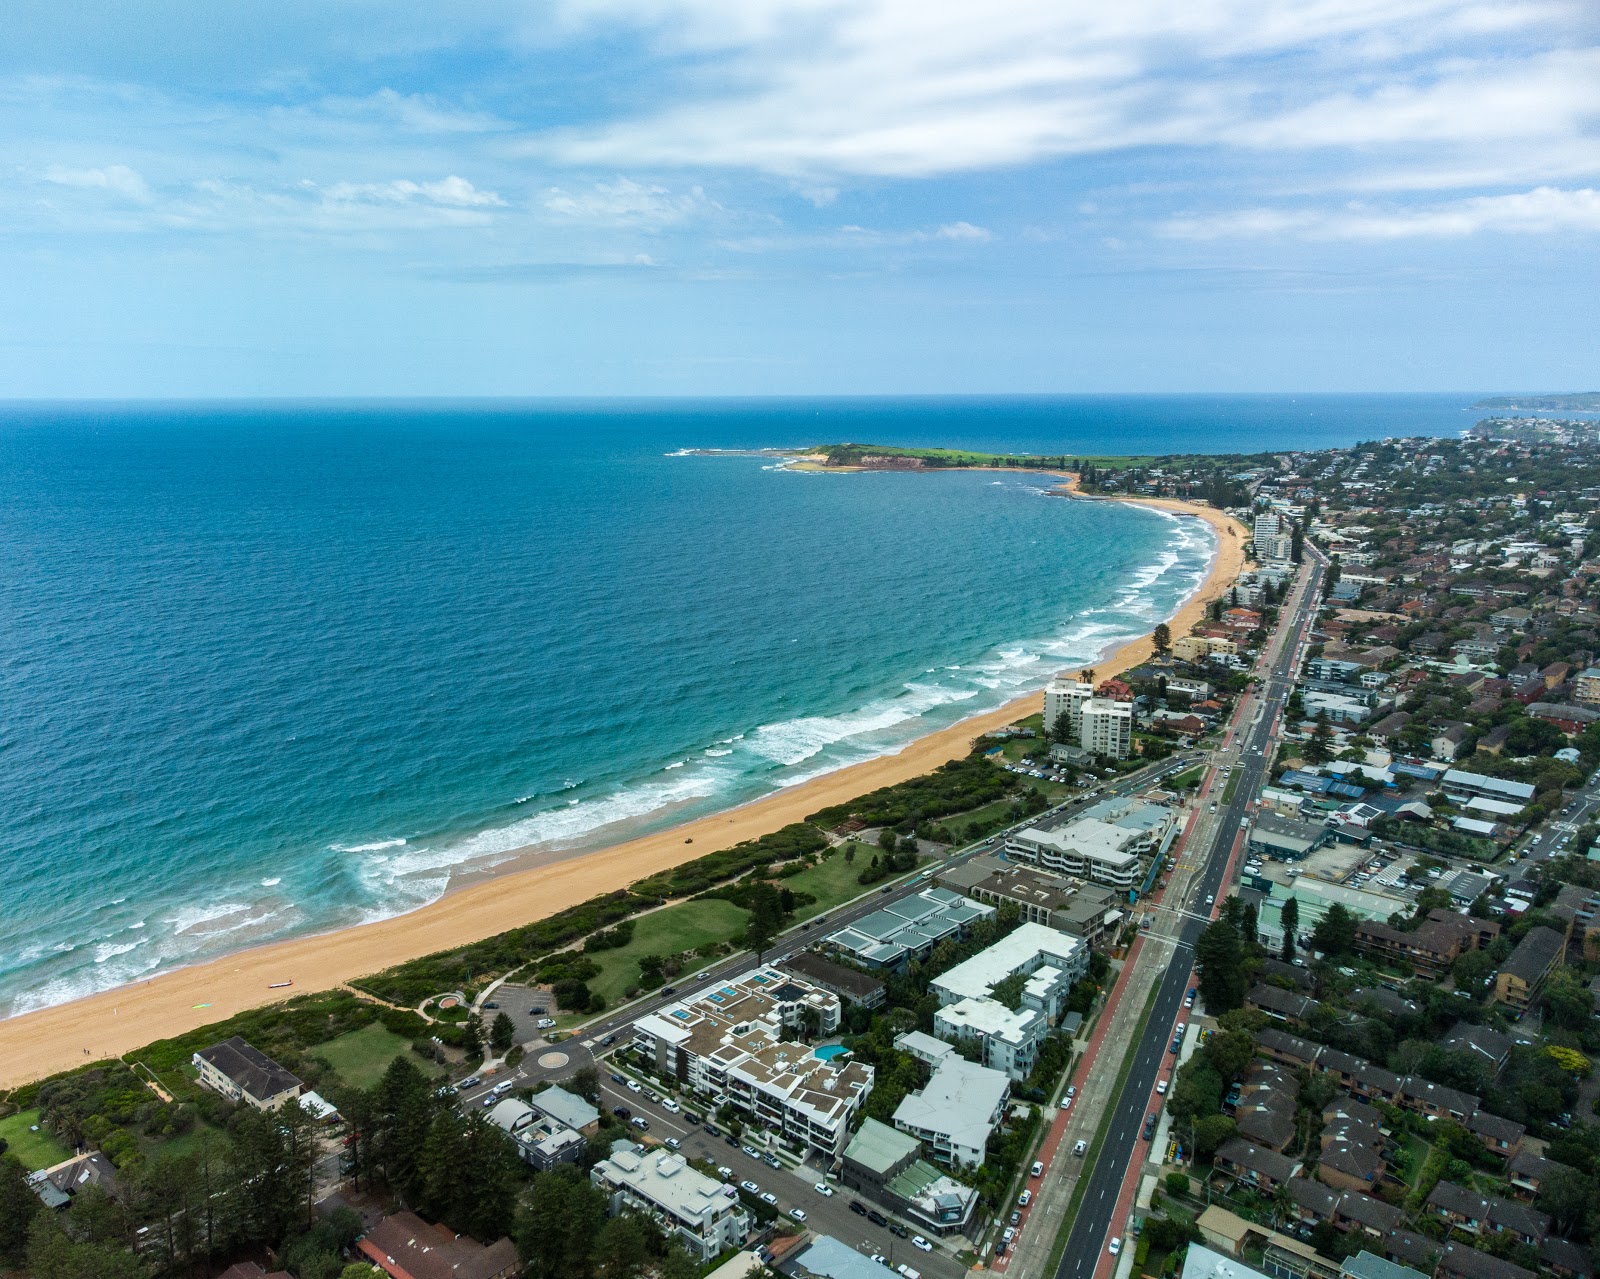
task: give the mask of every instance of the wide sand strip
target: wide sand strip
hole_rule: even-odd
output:
[[[471,883],[411,913],[334,932],[273,943],[161,975],[144,982],[0,1021],[0,1087],[10,1087],[191,1030],[290,995],[324,990],[405,961],[482,939],[546,916],[688,860],[775,831],[818,810],[914,777],[968,753],[974,738],[1041,710],[1043,696],[1037,691],[990,713],[977,715],[913,741],[897,753],[849,766],[739,807],[592,853]],[[1218,510],[1177,501],[1149,498],[1145,504],[1200,517],[1217,530],[1217,551],[1207,580],[1170,620],[1176,636],[1203,619],[1207,603],[1227,590],[1243,569],[1247,530]],[[1093,665],[1099,679],[1121,673],[1151,658],[1154,646],[1149,636],[1129,642]],[[292,990],[269,990],[269,986],[292,980]]]

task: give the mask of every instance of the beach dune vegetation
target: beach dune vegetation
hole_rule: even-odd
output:
[[[848,822],[857,822],[867,827],[893,827],[908,833],[923,821],[969,811],[1004,797],[1014,786],[1014,778],[978,751],[965,758],[946,763],[929,773],[818,811],[807,820],[825,829],[834,829]]]

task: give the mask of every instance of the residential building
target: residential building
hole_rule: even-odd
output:
[[[844,1185],[863,1194],[921,1227],[925,1232],[943,1236],[962,1231],[970,1223],[978,1201],[978,1191],[955,1180],[921,1158],[918,1139],[871,1118],[865,1119],[842,1156],[839,1175]]]
[[[898,899],[827,936],[824,945],[869,970],[902,971],[911,961],[925,959],[941,940],[963,938],[975,922],[992,917],[996,909],[938,887],[929,887],[918,893]]]
[[[662,1149],[649,1151],[620,1142],[610,1157],[595,1164],[590,1172],[591,1183],[608,1194],[610,1216],[627,1209],[646,1214],[702,1264],[727,1249],[741,1247],[752,1223],[734,1188],[694,1170],[680,1153]]]
[[[1475,949],[1484,949],[1498,937],[1501,927],[1496,923],[1435,908],[1415,930],[1405,931],[1375,920],[1358,921],[1356,932],[1356,948],[1382,963],[1411,967],[1419,977],[1441,977],[1462,954]]]
[[[581,1133],[551,1118],[516,1098],[506,1098],[495,1105],[488,1113],[488,1121],[505,1132],[512,1139],[521,1160],[540,1171],[547,1171],[561,1164],[578,1162],[588,1144]]]
[[[1173,656],[1182,662],[1201,663],[1214,655],[1228,657],[1237,657],[1238,647],[1234,640],[1216,636],[1202,636],[1190,635],[1174,640],[1172,646]]]
[[[1546,927],[1537,927],[1530,930],[1512,952],[1496,976],[1493,997],[1520,1018],[1535,1004],[1549,976],[1564,960],[1566,938],[1560,933]]]
[[[752,1122],[775,1131],[787,1145],[836,1157],[848,1138],[849,1123],[874,1085],[873,1067],[844,1056],[820,1060],[807,1044],[786,1037],[802,1027],[825,1036],[838,1028],[841,1012],[839,997],[769,967],[750,971],[635,1021],[632,1046],[661,1075],[674,1078],[708,1099],[713,1108],[730,1103]]]
[[[1356,1256],[1345,1259],[1341,1268],[1342,1279],[1430,1279],[1431,1271],[1425,1273],[1404,1265],[1397,1264],[1363,1249]]]
[[[1507,1064],[1513,1043],[1511,1038],[1486,1026],[1457,1022],[1440,1042],[1440,1047],[1447,1051],[1462,1054],[1479,1066],[1488,1069],[1491,1078],[1497,1078]]]
[[[934,1062],[928,1082],[921,1091],[906,1094],[893,1114],[894,1127],[921,1140],[936,1162],[960,1168],[975,1168],[984,1164],[988,1140],[1003,1120],[1011,1082],[1005,1074],[967,1061],[949,1045],[941,1045],[945,1052]]]
[[[1047,684],[1044,696],[1043,723],[1046,732],[1064,736],[1073,741],[1077,741],[1081,733],[1083,707],[1096,696],[1092,684],[1063,674],[1053,679]],[[1063,717],[1067,723],[1063,734],[1057,727]]]
[[[521,1272],[521,1261],[511,1240],[504,1237],[488,1247],[467,1236],[457,1235],[442,1223],[430,1225],[411,1212],[401,1212],[384,1218],[357,1242],[363,1257],[392,1279],[510,1279]]]
[[[1135,888],[1141,879],[1140,856],[1160,849],[1174,828],[1176,814],[1165,806],[1134,798],[1115,798],[1101,801],[1066,823],[1047,822],[1010,834],[1005,845],[1008,855],[1057,873],[1090,880],[1125,891]]]
[[[1128,701],[1116,701],[1095,697],[1083,705],[1079,744],[1081,748],[1094,754],[1120,760],[1128,757],[1132,749],[1133,704]]]
[[[886,999],[885,988],[881,981],[832,961],[812,951],[802,951],[778,962],[786,971],[804,980],[813,986],[839,996],[844,1002],[870,1008],[882,1007]]]
[[[258,1110],[275,1110],[302,1095],[302,1081],[237,1035],[193,1054],[192,1061],[202,1085],[230,1100],[241,1101]]]
[[[1449,795],[1480,796],[1486,798],[1517,802],[1525,805],[1531,803],[1535,795],[1535,787],[1530,784],[1501,779],[1457,769],[1447,769],[1443,775],[1439,788]]]
[[[1591,666],[1578,674],[1574,681],[1573,695],[1580,701],[1591,704],[1600,704],[1600,667]]]
[[[789,1264],[789,1273],[801,1279],[899,1279],[896,1272],[888,1266],[848,1246],[831,1236],[819,1234],[803,1251],[799,1252]]]
[[[1219,1172],[1248,1187],[1269,1195],[1280,1185],[1288,1183],[1300,1167],[1295,1161],[1277,1152],[1253,1144],[1235,1136],[1224,1143],[1215,1153],[1213,1166]]]

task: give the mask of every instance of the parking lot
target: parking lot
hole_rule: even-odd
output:
[[[502,1011],[510,1018],[515,1026],[515,1043],[525,1045],[541,1040],[547,1031],[554,1028],[555,1005],[548,991],[541,988],[533,988],[506,983],[500,986],[485,1004],[481,1013],[485,1026],[489,1026]],[[540,1020],[548,1020],[552,1024],[547,1027],[539,1026]],[[498,1006],[491,1009],[490,1002]]]
[[[725,1135],[714,1137],[658,1103],[649,1102],[643,1091],[633,1092],[611,1080],[602,1061],[602,1103],[608,1111],[622,1105],[649,1123],[648,1130],[634,1133],[638,1139],[677,1140],[685,1156],[731,1170],[733,1183],[752,1182],[760,1192],[774,1195],[779,1212],[786,1218],[795,1207],[807,1214],[803,1227],[817,1234],[827,1234],[867,1255],[880,1254],[892,1265],[907,1264],[927,1279],[957,1279],[965,1272],[961,1263],[934,1238],[935,1251],[925,1253],[884,1227],[850,1211],[850,1202],[858,1197],[868,1207],[888,1216],[883,1208],[835,1182],[831,1198],[813,1188],[825,1179],[822,1172],[811,1164],[774,1169],[761,1158],[751,1158],[738,1143],[729,1145]],[[747,1145],[762,1135],[756,1131],[745,1136]],[[908,1226],[908,1236],[919,1234],[918,1228]]]

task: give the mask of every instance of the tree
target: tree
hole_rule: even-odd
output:
[[[600,1099],[599,1072],[593,1065],[579,1068],[563,1086],[593,1104],[598,1106]]]
[[[1159,656],[1164,656],[1170,652],[1171,646],[1171,632],[1167,623],[1163,622],[1157,624],[1152,633],[1152,642],[1155,653]]]
[[[1311,942],[1313,949],[1322,955],[1331,958],[1348,956],[1354,951],[1357,922],[1355,917],[1343,906],[1336,903],[1330,906],[1326,914],[1313,931]]]
[[[0,1155],[0,1266],[20,1264],[27,1245],[29,1225],[43,1205],[28,1183],[26,1169],[13,1155]]]
[[[491,1024],[489,1036],[491,1048],[499,1055],[504,1055],[512,1048],[515,1038],[515,1024],[506,1012],[500,1011]]]
[[[1333,733],[1326,710],[1316,715],[1313,729],[1301,752],[1307,762],[1315,764],[1326,763],[1332,756],[1332,745]]]
[[[360,1262],[348,1264],[340,1274],[339,1279],[384,1279],[383,1273],[369,1264]]]
[[[763,880],[757,880],[751,886],[745,903],[751,912],[740,941],[744,947],[755,952],[760,963],[766,950],[782,928],[784,918],[781,895],[771,884]]]
[[[1247,987],[1244,969],[1244,949],[1238,932],[1225,920],[1219,919],[1208,926],[1200,935],[1195,950],[1200,992],[1207,1011],[1213,1015],[1241,1006]]]
[[[1199,1119],[1194,1125],[1195,1154],[1197,1158],[1208,1160],[1218,1148],[1237,1133],[1237,1125],[1230,1116],[1215,1114]]]
[[[1565,1235],[1587,1219],[1598,1189],[1593,1179],[1576,1170],[1560,1168],[1542,1178],[1537,1200],[1538,1209],[1550,1215],[1557,1231]]]
[[[1283,929],[1282,958],[1284,962],[1290,962],[1294,960],[1299,921],[1299,910],[1297,898],[1291,895],[1284,903],[1280,911],[1281,924]]]

